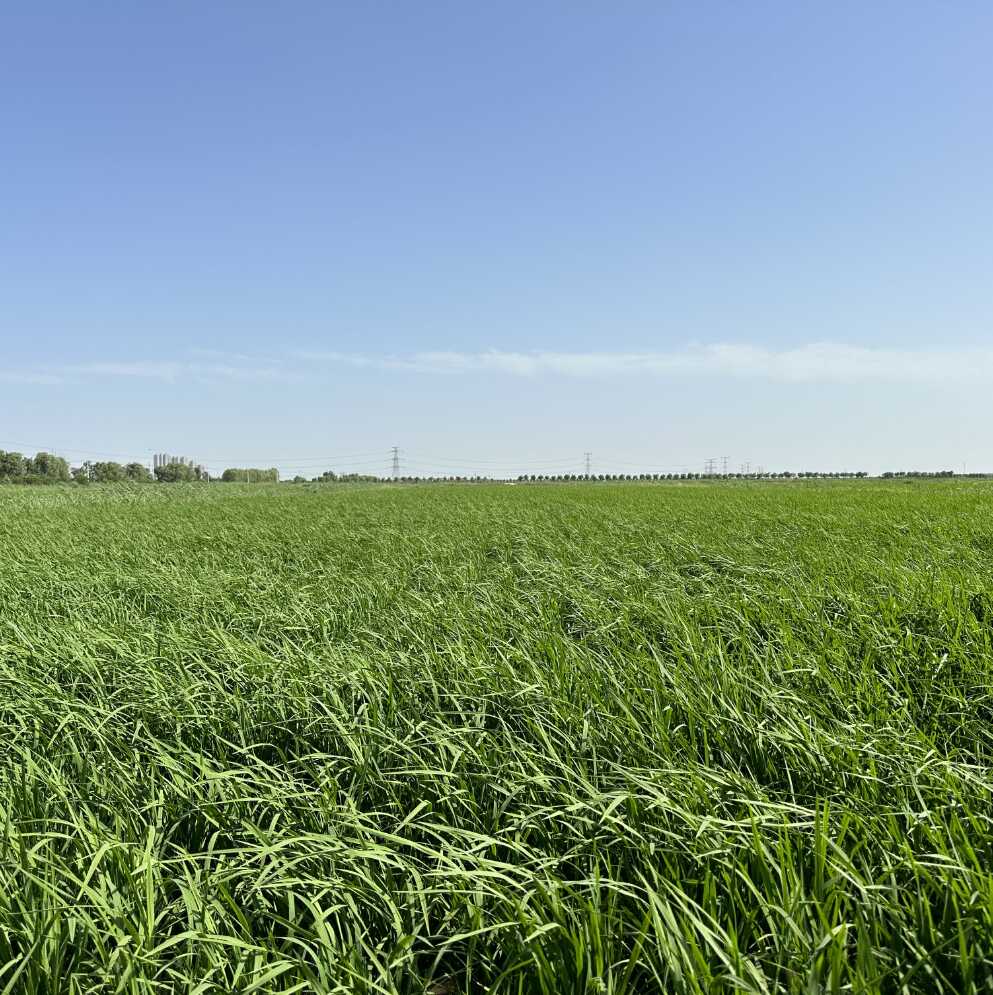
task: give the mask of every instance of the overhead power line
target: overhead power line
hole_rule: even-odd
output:
[[[576,471],[576,456],[558,454],[542,458],[530,453],[519,458],[509,456],[504,458],[475,456],[466,457],[450,454],[430,454],[390,449],[386,466],[387,475],[452,476],[489,476],[508,479],[528,475],[561,475]],[[380,476],[384,474],[383,450],[372,450],[328,455],[236,456],[203,455],[197,459],[214,474],[227,467],[255,467],[276,466],[287,475],[313,476],[324,470],[359,473]],[[68,446],[53,447],[22,442],[0,441],[0,447],[25,452],[38,451],[59,452],[72,459],[104,458],[125,461],[149,462],[154,454],[149,450],[115,452]],[[596,463],[600,475],[620,474],[636,471],[641,473],[688,472],[691,468],[685,464],[660,464],[620,457],[600,457]],[[586,475],[593,476],[592,452],[583,453],[581,465]]]
[[[575,456],[558,456],[545,458],[529,456],[521,458],[511,456],[503,459],[491,457],[462,457],[449,454],[438,456],[405,450],[406,454],[416,460],[423,462],[447,462],[460,465],[470,465],[485,464],[501,466],[517,466],[527,464],[543,465],[562,464],[575,464]]]

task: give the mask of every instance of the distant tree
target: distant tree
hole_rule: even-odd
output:
[[[0,480],[17,480],[25,475],[27,462],[25,458],[21,453],[13,452],[7,452],[0,450]]]
[[[199,479],[197,468],[180,461],[174,461],[156,467],[154,472],[156,480],[163,483],[186,482],[192,482]]]
[[[227,482],[247,482],[251,483],[268,482],[278,482],[279,478],[278,469],[274,468],[265,469],[255,468],[229,468],[224,470],[221,476],[221,480]]]
[[[128,480],[136,482],[149,482],[153,480],[153,475],[143,463],[133,462],[126,465],[124,468],[125,475]]]
[[[94,482],[101,483],[110,483],[121,482],[126,479],[126,472],[124,466],[116,462],[96,462],[92,464],[91,478]]]
[[[71,479],[68,463],[62,458],[46,452],[38,452],[34,458],[26,461],[26,476],[33,478],[36,482],[48,483],[67,482]]]

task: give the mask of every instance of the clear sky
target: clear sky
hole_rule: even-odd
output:
[[[327,467],[386,472],[389,446],[400,445],[408,472],[579,470],[588,449],[596,470],[699,468],[708,456],[779,469],[993,468],[993,6],[988,3],[499,3],[6,3],[0,13],[0,448],[55,448],[74,461],[106,453],[147,459],[161,449],[204,459],[214,468],[251,461],[311,475]]]

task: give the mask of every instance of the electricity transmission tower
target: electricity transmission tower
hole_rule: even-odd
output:
[[[585,471],[585,476],[591,476],[591,453],[586,451],[584,455]]]
[[[726,476],[728,472],[728,456],[721,456],[722,466],[722,475]]]
[[[716,458],[709,458],[705,461],[704,472],[705,476],[713,476],[716,468]]]
[[[393,445],[392,450],[392,480],[398,480],[400,476],[399,447]]]

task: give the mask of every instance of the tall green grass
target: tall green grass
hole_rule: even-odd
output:
[[[993,984],[993,730],[993,489],[985,484],[328,488],[245,487],[0,490],[0,993],[272,992],[463,993],[988,992]]]

